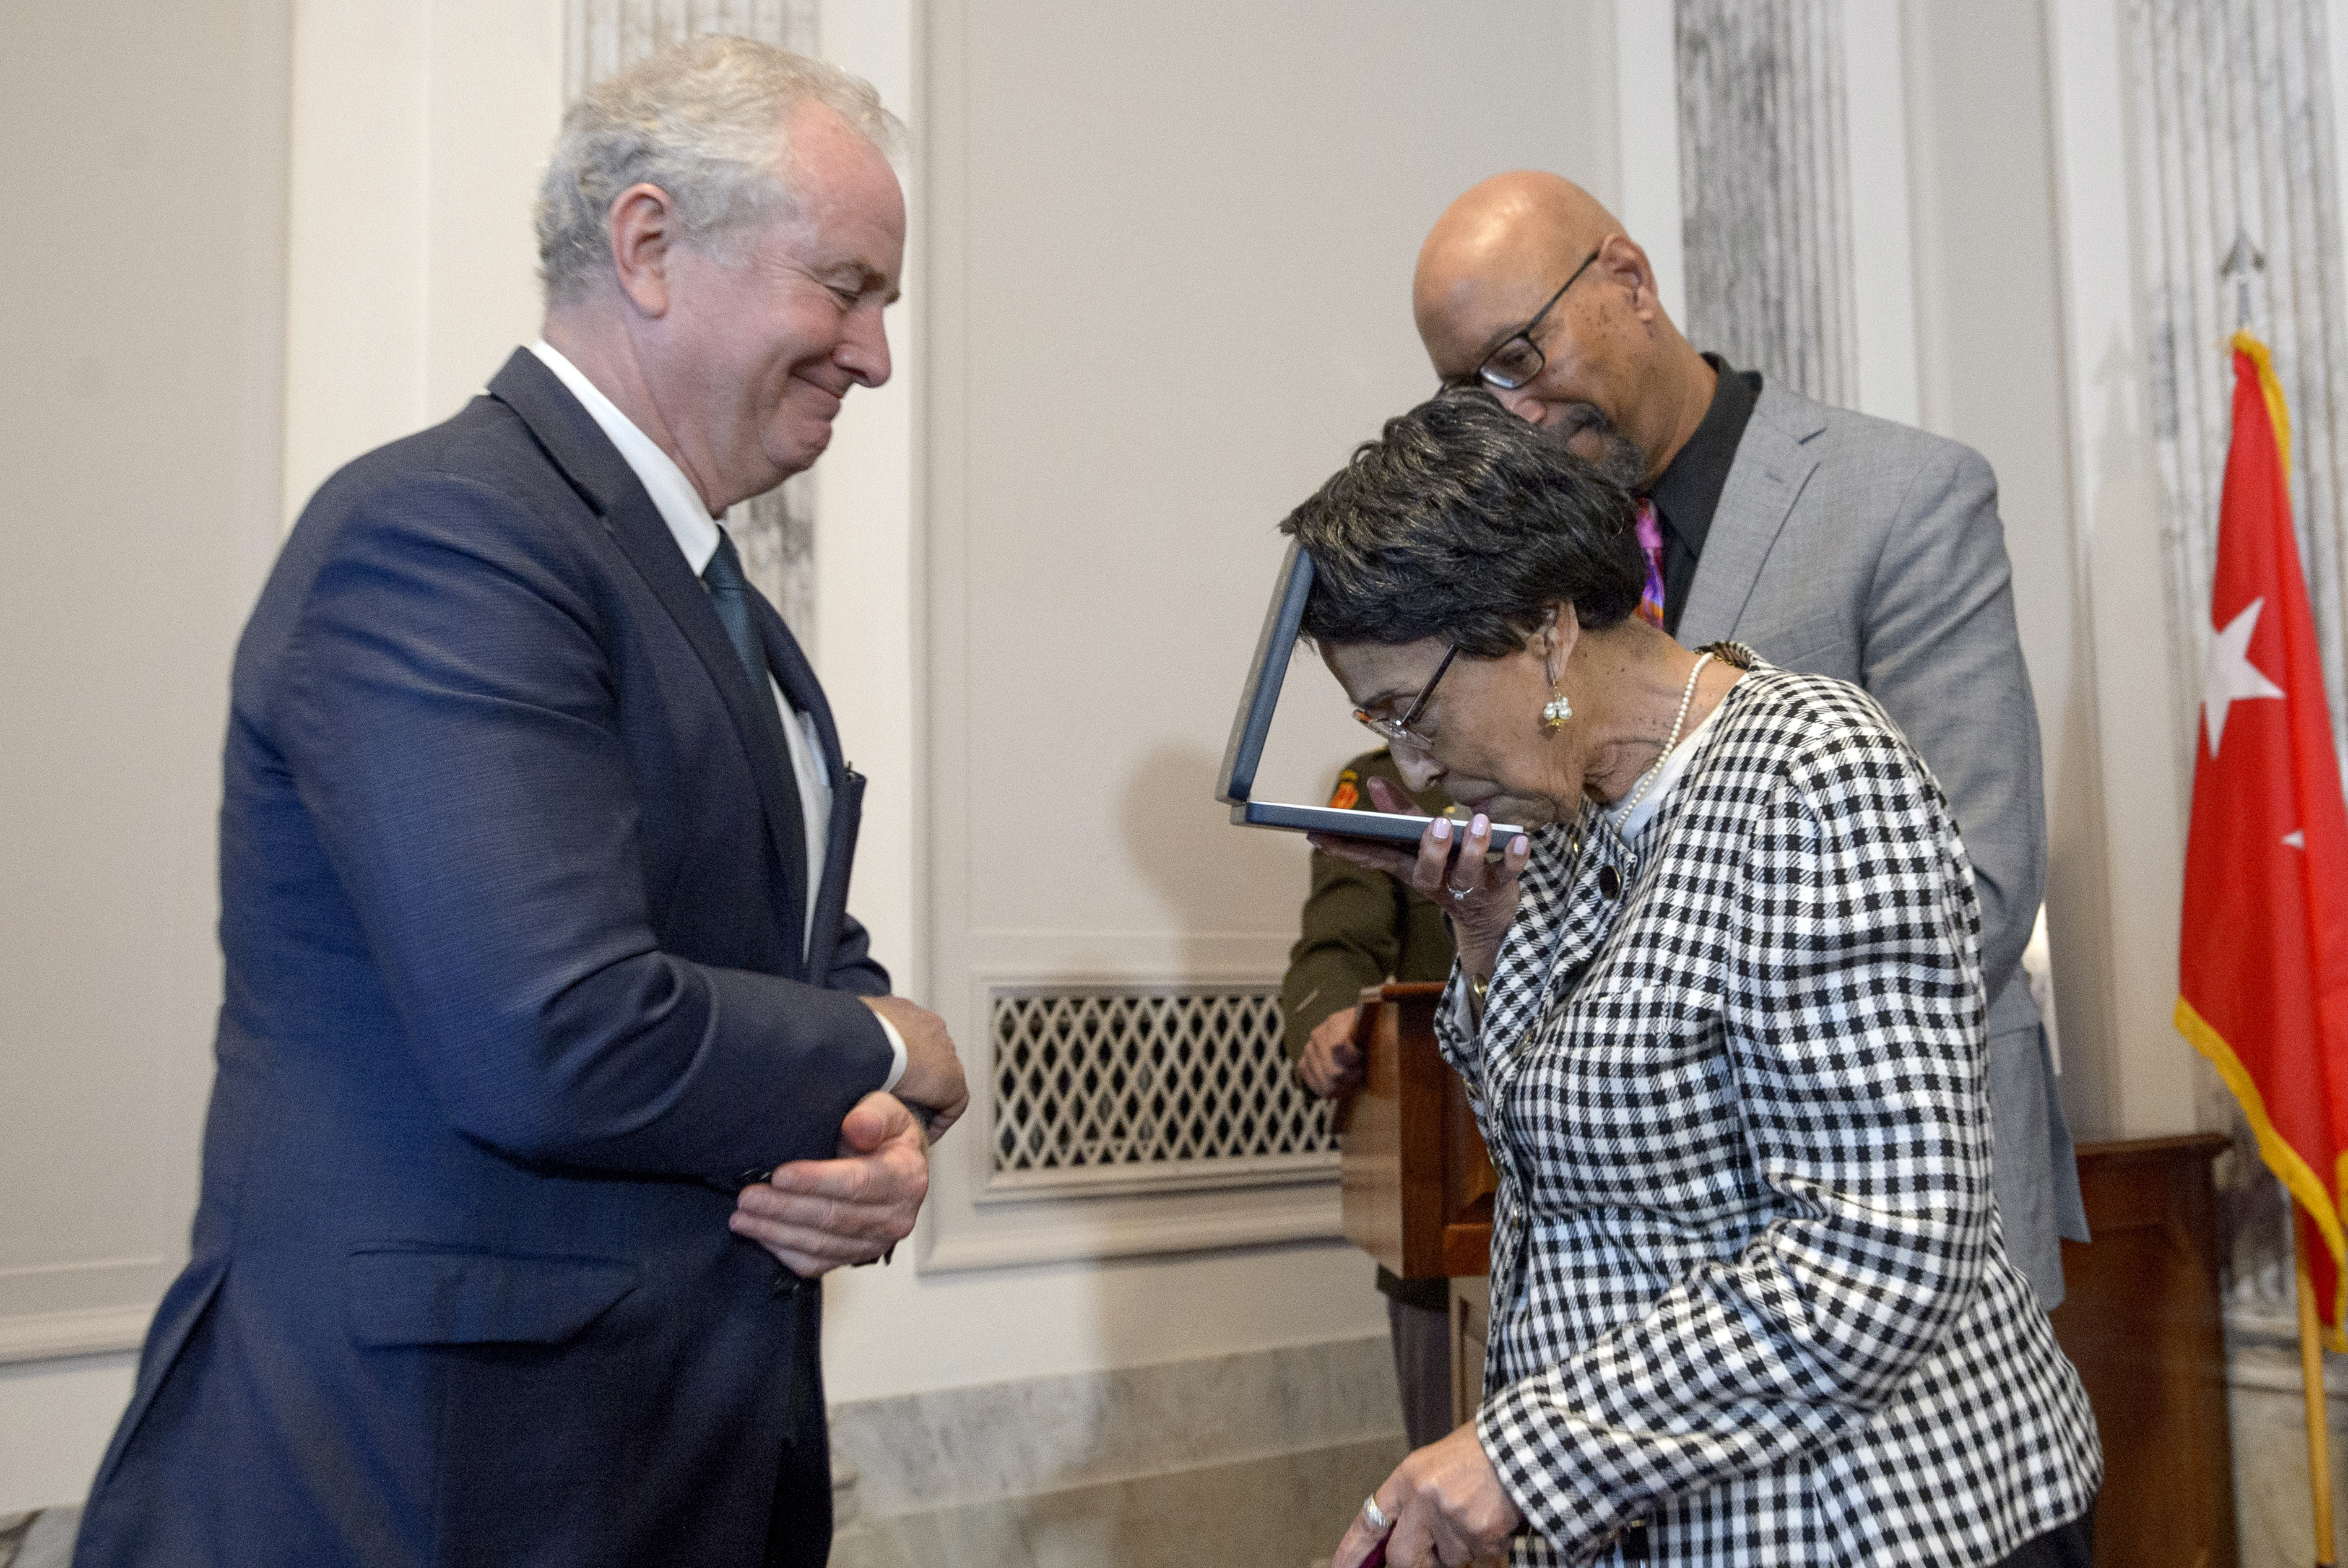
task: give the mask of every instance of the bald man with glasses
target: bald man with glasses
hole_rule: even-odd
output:
[[[1550,429],[1643,498],[1638,524],[1649,576],[1642,614],[1689,646],[1734,638],[1782,666],[1857,681],[1881,704],[1933,769],[1950,800],[1973,868],[1982,911],[1995,1191],[2007,1248],[2049,1311],[2064,1298],[2059,1238],[2087,1239],[2072,1147],[2040,1021],[2020,964],[2044,892],[2045,835],[2039,731],[2016,626],[1993,473],[1978,452],[1916,429],[1815,402],[1694,349],[1662,309],[1646,254],[1586,191],[1553,174],[1520,170],[1484,181],[1448,208],[1423,244],[1414,281],[1414,316],[1435,368],[1446,384],[1481,383],[1519,416]]]

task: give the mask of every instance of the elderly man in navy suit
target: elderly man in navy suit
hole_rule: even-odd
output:
[[[290,536],[238,650],[226,751],[221,862],[226,985],[191,1260],[155,1315],[134,1393],[84,1517],[81,1563],[820,1564],[829,1551],[829,1475],[818,1356],[821,1273],[880,1257],[911,1229],[926,1188],[926,1146],[965,1106],[963,1076],[942,1021],[890,991],[846,903],[863,780],[847,766],[815,674],[715,520],[817,460],[846,392],[890,375],[882,309],[896,297],[906,218],[887,154],[897,128],[868,87],[819,63],[735,39],[699,39],[596,88],[568,116],[540,202],[546,326],[456,418],[362,458],[324,485]]]

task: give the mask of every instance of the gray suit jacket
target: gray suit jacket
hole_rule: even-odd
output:
[[[2072,1150],[2035,1007],[2019,966],[2044,889],[2045,832],[2039,728],[2018,639],[1993,473],[1978,452],[1939,437],[1765,387],[1742,438],[1681,615],[1677,636],[1691,647],[1733,636],[1780,666],[1856,681],[1877,698],[1933,770],[1948,798],[1973,868],[1982,916],[1981,959],[1989,996],[1990,1080],[1995,1145],[1993,1181],[2009,1252],[2050,1309],[2063,1298],[2058,1234],[2086,1239]]]

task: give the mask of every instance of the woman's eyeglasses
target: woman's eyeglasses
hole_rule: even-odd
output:
[[[1449,646],[1431,676],[1405,714],[1398,719],[1377,717],[1358,707],[1353,711],[1356,720],[1388,741],[1406,743],[1424,749],[1430,744],[1430,739],[1414,729],[1434,692],[1458,651],[1456,644]]]

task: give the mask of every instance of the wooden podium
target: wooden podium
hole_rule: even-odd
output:
[[[2050,1315],[2057,1337],[2079,1372],[2098,1419],[2106,1474],[2096,1510],[2096,1556],[2100,1568],[2234,1568],[2238,1549],[2220,1275],[2226,1256],[2210,1162],[2231,1143],[2223,1134],[2198,1135],[2079,1145],[2077,1164],[2093,1243],[2062,1243],[2067,1299]]]
[[[1434,1031],[1435,1009],[1445,986],[1437,983],[1395,983],[1363,990],[1354,1040],[1367,1065],[1366,1085],[1340,1111],[1343,1230],[1346,1238],[1403,1279],[1484,1275],[1488,1273],[1492,1208],[1498,1179],[1468,1107],[1462,1081],[1439,1056]]]

